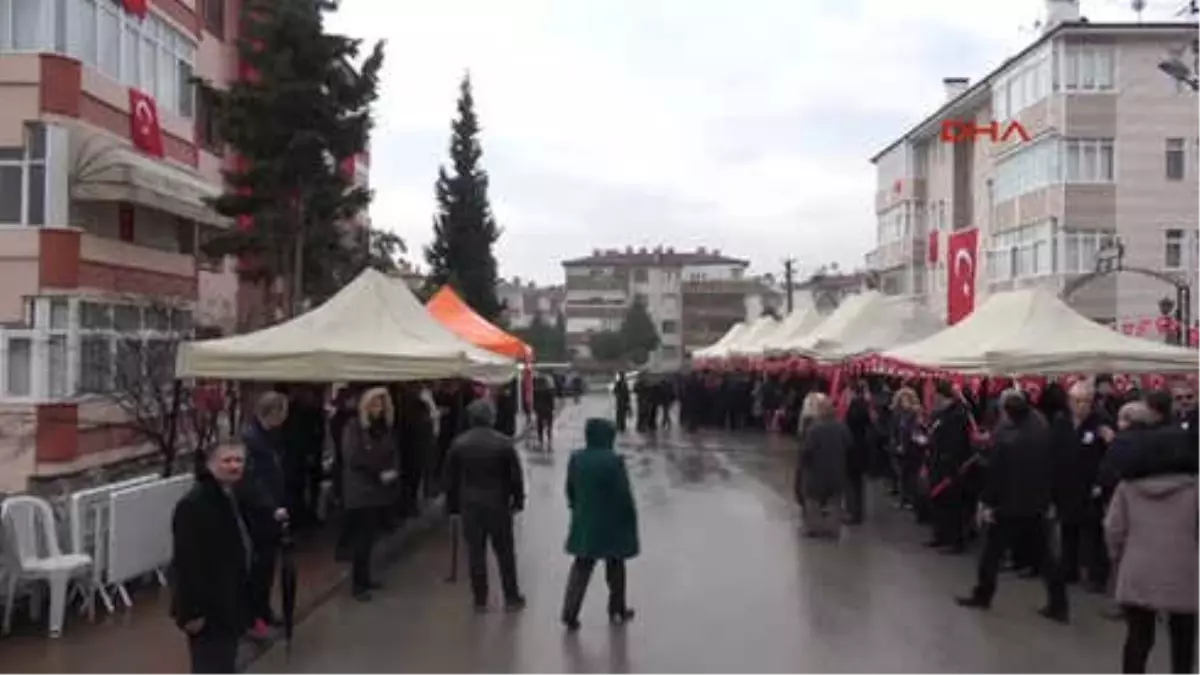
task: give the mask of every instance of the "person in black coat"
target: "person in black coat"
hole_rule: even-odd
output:
[[[271,391],[264,394],[256,401],[255,414],[241,436],[246,452],[245,486],[252,502],[253,516],[250,520],[255,552],[251,573],[250,594],[251,609],[254,614],[252,636],[259,639],[268,638],[269,624],[277,623],[270,601],[275,571],[280,534],[280,523],[288,519],[286,479],[282,461],[283,449],[280,444],[279,430],[288,417],[288,400],[283,394]]]
[[[846,473],[845,506],[847,523],[852,525],[861,524],[864,516],[865,488],[865,477],[870,461],[872,444],[874,443],[874,423],[872,419],[870,398],[865,383],[857,382],[853,384],[852,397],[846,412],[845,426],[850,432],[854,442],[846,456]]]
[[[616,431],[622,433],[626,431],[627,423],[630,412],[630,392],[624,372],[619,372],[613,387],[614,403],[615,403]]]
[[[1200,413],[1197,404],[1195,388],[1190,383],[1180,382],[1174,389],[1174,401],[1179,425],[1184,431],[1190,442],[1190,447],[1195,448],[1200,446]]]
[[[476,612],[486,611],[488,598],[486,551],[489,540],[496,557],[507,609],[516,610],[525,607],[525,599],[519,590],[515,557],[512,515],[523,510],[525,498],[523,470],[512,438],[499,433],[493,428],[495,413],[489,401],[479,400],[469,404],[466,412],[471,428],[459,435],[452,444],[446,460],[446,507],[450,516],[461,516],[463,535],[466,543],[469,573]]]
[[[172,518],[173,555],[172,559],[171,616],[187,636],[192,673],[234,673],[240,637],[250,625],[252,618],[248,590],[253,547],[248,525],[249,506],[236,490],[244,472],[245,454],[243,448],[225,445],[210,448],[192,489],[176,505]]]
[[[1049,535],[1046,518],[1052,504],[1053,482],[1053,458],[1051,454],[1051,434],[1049,426],[1039,414],[1035,413],[1022,392],[1011,390],[1002,395],[1001,406],[1006,423],[997,427],[993,449],[989,455],[981,501],[981,520],[988,524],[978,568],[977,582],[970,596],[957,598],[959,605],[988,610],[995,594],[997,578],[1003,556],[1021,541],[1029,542],[1040,565],[1047,587],[1047,604],[1039,611],[1043,616],[1065,624],[1069,617],[1066,591],[1054,556],[1049,546]]]
[[[1053,494],[1055,507],[1061,527],[1062,567],[1065,583],[1073,583],[1079,581],[1081,564],[1085,569],[1091,589],[1101,592],[1107,587],[1109,564],[1102,524],[1104,509],[1099,488],[1099,468],[1107,449],[1106,437],[1110,423],[1093,407],[1094,393],[1088,383],[1080,381],[1073,385],[1068,393],[1068,410],[1058,415],[1054,422],[1054,438],[1052,450],[1055,458]]]
[[[934,537],[926,545],[932,548],[945,548],[945,553],[958,554],[965,550],[967,527],[973,505],[969,500],[962,472],[963,466],[973,454],[971,440],[969,412],[948,383],[940,382],[936,386],[934,412],[926,436],[929,446],[928,484],[932,487],[944,486],[937,495],[930,495],[930,516],[933,522]]]

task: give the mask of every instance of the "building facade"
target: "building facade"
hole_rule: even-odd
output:
[[[867,255],[867,266],[883,292],[916,296],[945,317],[947,311],[948,243],[951,233],[979,229],[974,281],[976,307],[992,292],[1039,286],[1059,294],[1096,269],[1099,249],[1120,240],[1126,268],[1137,267],[1190,283],[1197,271],[1198,123],[1196,95],[1160,72],[1158,65],[1168,52],[1196,38],[1196,24],[1094,24],[1081,19],[1076,1],[1052,0],[1047,5],[1049,19],[1040,37],[976,84],[960,78],[945,79],[946,101],[933,113],[873,158],[877,171],[877,247]],[[1100,276],[1069,295],[1069,301],[1081,312],[1101,322],[1159,316],[1159,300],[1176,295],[1173,284],[1144,275],[1124,273]],[[997,135],[946,132],[958,125],[986,130],[994,121]]]
[[[148,450],[123,428],[110,396],[122,363],[159,344],[180,340],[201,325],[230,333],[238,321],[238,283],[232,260],[207,260],[199,251],[207,238],[232,224],[214,212],[206,201],[222,192],[221,171],[233,162],[217,137],[209,105],[191,83],[194,76],[225,87],[238,72],[235,38],[239,0],[0,0],[0,490],[21,490],[30,477],[50,478],[133,457]],[[353,170],[365,176],[365,157]]]
[[[661,346],[651,358],[653,363],[667,367],[678,366],[693,349],[711,344],[735,323],[760,314],[764,306],[777,304],[779,297],[758,280],[746,276],[749,261],[725,256],[718,250],[699,249],[689,252],[677,252],[674,248],[661,246],[653,249],[628,247],[623,250],[594,250],[591,256],[563,261],[566,277],[565,309],[568,345],[580,358],[590,358],[588,343],[592,333],[619,330],[630,303],[641,296],[660,334]]]
[[[549,324],[554,324],[564,307],[566,292],[564,286],[538,286],[534,282],[514,277],[510,280],[500,280],[497,285],[497,297],[505,308],[504,315],[509,329],[524,329],[529,327],[538,315]]]

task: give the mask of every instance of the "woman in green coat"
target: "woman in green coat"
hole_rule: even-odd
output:
[[[575,558],[570,573],[565,593],[562,621],[569,631],[579,629],[578,616],[591,575],[598,560],[604,560],[609,591],[608,614],[612,624],[623,624],[633,618],[635,612],[627,606],[625,596],[626,580],[625,561],[639,554],[637,513],[628,475],[623,460],[612,450],[616,433],[615,425],[606,419],[591,418],[585,424],[586,448],[573,452],[567,470],[566,495],[572,518],[565,550]]]

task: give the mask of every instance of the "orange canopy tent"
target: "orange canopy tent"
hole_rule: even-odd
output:
[[[532,361],[533,351],[531,347],[518,338],[508,333],[477,314],[450,286],[446,285],[439,289],[435,295],[427,302],[426,307],[430,314],[443,325],[465,341],[484,349],[522,361]]]

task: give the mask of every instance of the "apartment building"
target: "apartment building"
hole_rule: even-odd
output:
[[[207,260],[197,252],[207,237],[231,224],[210,209],[206,200],[221,193],[221,171],[232,161],[217,139],[208,104],[190,84],[194,75],[224,85],[238,73],[235,39],[238,0],[0,0],[0,421],[0,489],[22,489],[29,477],[54,477],[137,456],[147,448],[135,445],[108,396],[120,364],[160,342],[178,340],[199,324],[229,332],[237,322],[238,284],[232,261]],[[366,158],[351,168],[365,180]]]
[[[528,328],[539,314],[548,323],[553,324],[564,307],[566,291],[562,285],[540,286],[529,280],[523,280],[519,277],[514,277],[510,280],[501,279],[497,285],[497,296],[505,308],[504,312],[508,327],[512,329],[521,329]]]
[[[689,351],[712,343],[735,323],[759,314],[766,304],[778,302],[778,296],[758,280],[745,276],[749,261],[726,256],[719,250],[676,251],[673,247],[594,250],[591,256],[563,261],[566,278],[565,312],[567,320],[568,346],[584,359],[589,357],[588,341],[591,333],[619,329],[626,312],[635,297],[641,296],[658,328],[662,344],[651,360],[666,367],[678,366]]]
[[[1081,17],[1074,0],[1049,0],[1045,28],[1033,42],[975,83],[959,77],[945,80],[946,98],[939,108],[872,158],[877,171],[877,245],[867,256],[867,266],[883,292],[918,296],[933,310],[947,315],[948,245],[950,234],[978,228],[974,281],[975,305],[994,292],[1039,285],[1057,293],[1096,269],[1098,252],[1117,237],[1123,246],[1125,268],[1138,267],[1190,283],[1197,271],[1198,123],[1196,95],[1161,72],[1158,65],[1170,52],[1196,40],[1195,23],[1091,23]],[[1158,301],[1175,297],[1175,288],[1162,280],[1127,272],[1099,277],[1068,297],[1077,309],[1100,322],[1159,316]],[[998,136],[947,133],[947,127],[972,124],[982,130],[995,121]]]

